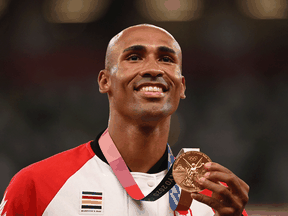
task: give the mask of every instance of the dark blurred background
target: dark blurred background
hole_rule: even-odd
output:
[[[101,0],[0,0],[0,174],[0,194],[3,194],[13,175],[25,166],[93,139],[107,126],[109,110],[107,96],[99,93],[97,81],[98,72],[104,68],[105,51],[109,40],[124,28],[141,23],[150,23],[164,28],[172,33],[183,49],[183,72],[187,83],[186,99],[181,101],[177,112],[173,115],[169,141],[175,154],[183,147],[199,147],[215,161],[230,169],[250,185],[250,204],[266,204],[281,205],[287,203],[288,185],[287,165],[288,135],[288,0],[219,0],[215,1],[201,0],[145,0],[123,1]]]

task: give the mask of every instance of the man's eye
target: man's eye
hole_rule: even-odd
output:
[[[166,62],[173,62],[173,60],[169,57],[163,57],[159,60],[161,61]]]
[[[133,56],[130,56],[126,59],[128,60],[135,61],[140,60],[140,57],[135,55],[131,55]]]

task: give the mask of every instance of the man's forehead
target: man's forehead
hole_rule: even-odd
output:
[[[139,34],[146,35],[157,34],[161,34],[170,38],[170,39],[174,39],[172,35],[170,33],[163,29],[159,27],[147,25],[136,25],[138,26],[133,26],[123,30],[123,34],[120,36],[124,38],[127,37],[129,37],[129,35],[133,34],[135,35],[139,33]]]
[[[182,62],[182,55],[180,46],[178,43],[170,33],[164,29],[153,25],[147,24],[142,24],[127,28],[122,31],[112,38],[109,43],[107,49],[105,61],[105,67],[110,68],[116,64],[118,58],[124,50],[132,46],[139,45],[146,46],[147,48],[152,46],[157,47],[157,51],[164,51],[158,48],[161,47],[167,47],[174,50],[176,54],[180,59],[180,62]]]
[[[138,26],[133,26],[128,28],[124,30],[114,37],[111,41],[111,43],[113,39],[113,44],[110,44],[113,46],[118,45],[116,46],[121,46],[122,49],[126,49],[127,47],[140,44],[146,46],[158,47],[159,46],[167,46],[177,51],[180,50],[180,46],[171,34],[165,30],[159,27],[150,25],[136,25]]]

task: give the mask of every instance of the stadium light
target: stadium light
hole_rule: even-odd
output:
[[[135,5],[140,14],[146,18],[151,20],[158,21],[189,21],[194,20],[200,17],[202,13],[203,9],[203,0],[135,0]]]
[[[0,0],[0,17],[3,15],[8,5],[9,1],[10,0]]]
[[[98,19],[105,14],[112,0],[45,0],[43,4],[43,13],[45,18],[48,22],[57,23],[85,23],[92,22]]]
[[[238,0],[238,3],[242,12],[246,15],[252,18],[257,19],[283,19],[288,18],[288,14],[287,2],[288,0]]]

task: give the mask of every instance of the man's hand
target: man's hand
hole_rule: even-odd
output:
[[[204,188],[212,191],[212,197],[197,193],[191,193],[192,198],[200,202],[204,203],[208,205],[215,210],[215,216],[222,216],[226,215],[233,216],[239,216],[243,213],[244,208],[248,201],[248,197],[249,187],[246,183],[229,170],[219,164],[213,162],[209,162],[204,166],[208,171],[204,176],[198,180],[198,183]],[[220,183],[221,182],[226,183],[227,187]]]

